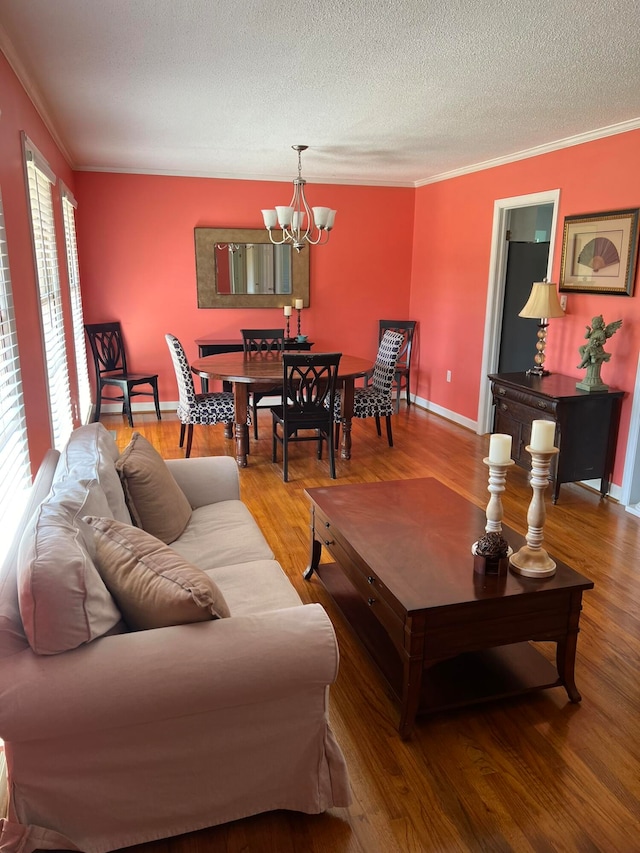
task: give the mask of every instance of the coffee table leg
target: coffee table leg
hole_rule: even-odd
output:
[[[403,740],[410,736],[415,720],[419,705],[423,670],[424,665],[422,658],[411,657],[404,657],[403,693],[401,703],[401,713],[399,725],[399,734]]]
[[[557,643],[556,658],[556,664],[559,677],[564,685],[571,702],[576,703],[580,702],[582,698],[575,683],[575,662],[577,647],[578,627],[581,608],[582,593],[578,592],[571,595],[571,600],[568,630],[566,635]]]
[[[310,529],[311,533],[310,540],[310,548],[309,563],[303,574],[303,578],[306,580],[310,580],[314,572],[318,567],[320,559],[322,547],[322,543],[315,538],[315,515],[314,506],[311,509],[311,516]]]

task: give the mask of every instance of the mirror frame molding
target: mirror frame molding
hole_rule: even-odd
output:
[[[294,305],[296,299],[302,298],[304,307],[309,307],[309,276],[310,259],[308,246],[298,253],[292,248],[292,294],[218,294],[216,284],[215,245],[219,243],[271,243],[267,229],[243,229],[196,227],[194,231],[198,308],[274,308]],[[282,232],[274,229],[273,236],[280,240]]]

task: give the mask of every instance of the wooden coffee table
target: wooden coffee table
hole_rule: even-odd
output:
[[[563,685],[572,703],[582,700],[573,679],[582,592],[595,584],[557,560],[557,574],[547,579],[532,579],[510,573],[502,578],[474,574],[471,546],[485,531],[486,513],[432,478],[419,479],[306,489],[311,502],[311,556],[304,577],[309,581],[315,572],[385,677],[401,704],[399,733],[407,738],[418,714]],[[554,667],[529,641],[551,641],[557,643]],[[515,552],[525,541],[521,535],[503,525],[503,534]],[[326,549],[336,562],[320,563],[322,548]]]

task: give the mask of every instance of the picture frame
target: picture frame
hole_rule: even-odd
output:
[[[640,208],[635,208],[607,212],[565,217],[559,285],[559,292],[589,293],[632,296],[633,292],[638,251],[638,232]]]

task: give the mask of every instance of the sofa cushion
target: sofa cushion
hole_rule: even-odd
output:
[[[125,523],[131,523],[131,517],[126,504],[122,485],[115,464],[119,456],[118,448],[113,437],[101,423],[97,422],[79,427],[72,432],[66,446],[62,452],[56,471],[55,480],[58,481],[71,478],[76,481],[85,482],[96,479],[105,493],[110,509],[110,515]]]
[[[121,616],[93,562],[79,526],[79,517],[88,514],[109,515],[110,510],[105,494],[96,480],[83,483],[62,480],[54,482],[50,495],[38,508],[26,528],[19,548],[17,572],[18,597],[21,617],[30,646],[37,654],[57,654],[77,647],[111,631],[121,623]]]
[[[221,566],[243,563],[254,560],[273,560],[274,556],[261,531],[247,507],[240,500],[228,500],[194,509],[190,520],[181,536],[171,544],[171,548],[178,552],[183,558],[205,570]]]
[[[169,543],[178,538],[187,525],[191,516],[191,506],[160,455],[150,443],[139,433],[134,432],[130,442],[116,462],[116,467],[120,475],[127,504],[131,517],[136,525],[165,543]]]
[[[218,567],[207,572],[210,578],[216,583],[223,593],[232,617],[253,615],[303,605],[300,597],[278,562],[274,560],[258,560],[240,564]]]
[[[138,528],[108,518],[84,517],[84,522],[92,528],[94,543],[96,564],[120,609],[129,629],[142,630],[202,621],[229,616],[229,609],[217,585],[205,572],[182,559],[178,554],[155,537]]]

